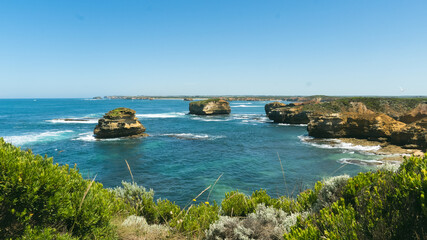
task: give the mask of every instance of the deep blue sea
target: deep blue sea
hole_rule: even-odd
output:
[[[248,194],[255,190],[265,189],[273,196],[297,194],[300,189],[313,186],[315,182],[331,176],[345,174],[354,175],[359,172],[369,170],[373,167],[365,165],[348,164],[351,159],[374,160],[378,157],[366,153],[364,147],[345,144],[332,145],[307,142],[306,125],[273,124],[264,114],[264,105],[269,102],[231,102],[232,113],[228,116],[196,116],[188,114],[188,102],[181,100],[103,100],[81,99],[2,99],[0,103],[0,137],[24,149],[31,148],[34,153],[51,156],[59,164],[76,165],[85,178],[92,178],[96,175],[96,180],[108,187],[120,186],[122,181],[131,181],[131,176],[125,162],[127,159],[136,183],[155,190],[155,198],[166,198],[182,206],[191,200],[220,177],[216,185],[197,199],[201,201],[211,200],[222,201],[225,192],[237,189]],[[140,121],[146,127],[149,137],[137,139],[121,139],[95,140],[92,134],[98,119],[105,113],[117,107],[127,107],[135,110]],[[84,119],[88,121],[65,122],[63,118]],[[280,156],[285,176],[284,180],[278,155]]]

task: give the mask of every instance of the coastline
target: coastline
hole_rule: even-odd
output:
[[[425,153],[418,149],[406,149],[396,145],[391,144],[387,142],[383,142],[364,139],[348,138],[338,138],[341,142],[355,145],[359,145],[365,147],[376,146],[380,146],[380,149],[376,150],[366,150],[366,152],[381,156],[384,156],[379,161],[398,161],[402,162],[404,156],[409,156],[413,155],[418,157],[422,157]]]

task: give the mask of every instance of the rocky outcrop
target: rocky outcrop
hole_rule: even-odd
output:
[[[357,138],[377,140],[380,139],[390,139],[393,132],[403,129],[406,125],[384,114],[378,113],[366,113],[348,112],[346,113],[318,114],[312,114],[310,117],[311,119],[307,127],[308,132],[310,136],[322,138]]]
[[[299,124],[306,124],[310,121],[308,115],[309,117],[310,112],[303,109],[303,106],[294,106],[290,105],[284,107],[276,108],[270,111],[267,115],[269,119],[274,121],[276,123],[280,123]]]
[[[425,118],[420,120],[413,123],[407,125],[403,128],[393,132],[391,135],[391,143],[398,145],[404,146],[406,148],[424,149],[424,152],[427,148],[427,118]]]
[[[117,108],[106,113],[102,118],[98,120],[98,125],[95,127],[94,132],[95,138],[107,138],[130,137],[137,137],[148,136],[144,133],[146,129],[138,120],[135,115],[135,111],[131,109],[127,108]]]
[[[427,103],[421,103],[418,105],[413,109],[407,112],[403,115],[398,118],[399,121],[406,123],[412,123],[423,119],[427,117]]]
[[[190,114],[203,115],[210,115],[225,114],[229,114],[231,111],[230,105],[227,101],[219,99],[209,99],[207,100],[190,102],[189,107]]]
[[[425,108],[422,104],[400,117],[407,122],[413,122],[409,124],[399,121],[385,114],[372,111],[366,108],[365,104],[358,102],[352,102],[346,112],[334,113],[318,113],[310,115],[310,121],[307,128],[310,136],[321,138],[355,138],[373,140],[380,140],[389,142],[396,145],[403,146],[404,148],[427,149],[427,117],[421,118],[425,112]]]
[[[191,98],[185,98],[182,100],[187,101],[193,101],[195,99]]]
[[[275,101],[277,102],[273,102],[266,104],[264,108],[265,108],[265,112],[267,115],[268,117],[268,115],[272,110],[277,108],[284,107],[287,105],[281,102],[279,102]]]

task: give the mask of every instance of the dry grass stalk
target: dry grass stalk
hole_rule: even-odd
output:
[[[280,160],[280,156],[278,152],[277,153],[278,159],[280,163],[282,173],[284,181],[285,186],[286,194],[289,195],[288,188],[287,190],[287,185],[286,181],[285,174],[281,159]]]
[[[207,199],[207,202],[209,202],[209,198],[212,191],[216,184],[222,176],[223,174],[222,172],[221,175],[217,178],[210,191],[209,192]]]
[[[132,183],[134,183],[134,179],[133,175],[131,171],[131,169],[126,159],[125,161],[126,163],[129,171],[132,179]]]

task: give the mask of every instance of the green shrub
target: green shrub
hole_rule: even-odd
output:
[[[148,192],[143,186],[140,186],[136,183],[129,183],[122,180],[122,187],[117,187],[113,189],[113,191],[117,197],[124,200],[124,202],[130,205],[138,216],[143,216],[148,223],[155,223],[157,219],[156,206],[154,202],[154,192],[151,188]]]
[[[27,226],[24,233],[23,234],[19,239],[20,240],[32,240],[36,239],[51,240],[78,240],[78,238],[75,238],[70,235],[66,233],[62,234],[58,233],[55,229],[51,228],[41,228],[35,227],[37,228],[32,228],[29,226]]]
[[[321,185],[322,185],[318,193],[316,202],[313,204],[312,209],[314,211],[318,211],[323,208],[330,206],[333,203],[339,200],[343,195],[343,190],[347,183],[349,178],[351,178],[347,175],[343,175],[341,176],[337,176],[326,179],[322,181]]]
[[[346,206],[343,199],[334,203],[333,203],[331,207],[322,209],[319,214],[313,215],[305,221],[300,219],[296,222],[298,223],[291,228],[290,233],[284,235],[284,239],[302,239],[306,240],[329,239],[339,240],[342,239],[358,239],[357,234],[359,227],[355,217],[357,212],[350,206]]]
[[[184,233],[189,236],[196,237],[204,235],[205,230],[207,230],[212,223],[219,219],[219,208],[215,201],[213,205],[202,203],[198,205],[192,205],[187,209],[183,209],[174,219],[170,221],[169,225],[179,231]]]
[[[389,171],[383,171],[360,173],[356,176],[349,179],[343,190],[343,198],[335,202],[329,207],[324,208],[317,213],[315,212],[305,220],[298,221],[289,234],[285,234],[285,239],[405,239],[423,239],[427,230],[427,202],[425,196],[427,189],[427,155],[423,157],[411,157],[405,160],[397,172]]]
[[[251,209],[251,205],[248,196],[236,190],[237,191],[233,191],[225,193],[225,197],[221,203],[222,213],[222,214],[228,216],[247,216]]]
[[[62,232],[68,232],[81,239],[86,239],[96,237],[101,238],[115,238],[114,230],[110,222],[111,216],[119,210],[121,204],[110,191],[103,189],[102,184],[88,180],[84,180],[75,167],[71,168],[67,165],[61,166],[54,164],[52,158],[35,155],[30,150],[24,151],[0,139],[0,239],[20,238],[28,226],[37,226],[42,229],[51,227]],[[85,194],[90,185],[90,190]]]
[[[157,223],[167,223],[177,216],[180,213],[181,209],[179,206],[174,203],[173,203],[168,200],[164,200],[158,199],[157,202],[156,212],[157,214]]]

